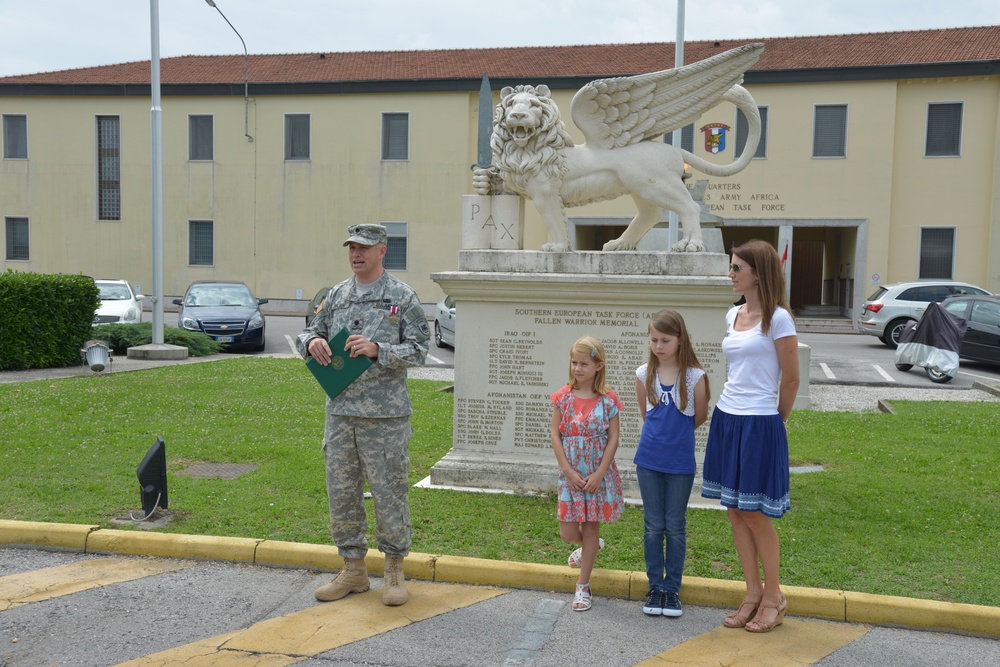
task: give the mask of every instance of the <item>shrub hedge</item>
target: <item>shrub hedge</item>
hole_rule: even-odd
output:
[[[106,341],[113,352],[117,354],[125,354],[128,347],[150,344],[152,340],[152,324],[148,322],[130,324],[106,324],[93,327],[90,338]],[[164,326],[164,344],[183,346],[189,349],[191,356],[206,356],[219,353],[223,346],[202,332],[194,332],[181,328]]]
[[[20,370],[66,366],[81,363],[80,351],[90,333],[95,311],[100,304],[99,291],[93,279],[85,275],[41,274],[8,269],[0,275],[0,370]]]

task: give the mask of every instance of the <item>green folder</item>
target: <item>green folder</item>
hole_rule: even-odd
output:
[[[366,356],[351,357],[344,349],[349,333],[346,328],[342,328],[328,343],[331,350],[331,362],[324,367],[311,357],[305,363],[329,397],[333,399],[343,391],[358,377],[372,365],[372,360]]]

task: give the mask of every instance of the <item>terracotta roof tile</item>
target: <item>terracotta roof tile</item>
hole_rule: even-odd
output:
[[[249,55],[250,82],[283,83],[435,80],[446,79],[479,79],[485,71],[493,78],[570,77],[603,76],[642,73],[673,67],[674,43],[656,43],[502,48]],[[765,42],[765,52],[752,71],[837,68],[1000,60],[1000,26],[975,27],[878,33],[685,42],[685,61],[694,62],[728,49],[751,42]],[[161,80],[162,84],[239,83],[244,82],[244,55],[206,56],[191,55],[161,59]],[[0,83],[39,84],[149,84],[150,76],[149,60],[0,78]]]

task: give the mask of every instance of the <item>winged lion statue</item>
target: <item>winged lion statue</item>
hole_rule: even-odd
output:
[[[638,211],[620,237],[605,244],[603,250],[634,250],[642,237],[661,220],[662,208],[678,213],[684,237],[671,247],[674,252],[701,252],[705,250],[699,222],[700,210],[684,183],[686,164],[705,174],[722,177],[734,175],[750,164],[762,133],[759,111],[751,95],[740,85],[744,74],[762,55],[764,44],[747,44],[680,68],[633,76],[602,79],[590,82],[576,93],[571,104],[571,118],[585,137],[584,143],[576,144],[565,128],[547,85],[504,87],[494,113],[491,141],[493,165],[474,170],[473,184],[476,194],[516,193],[531,199],[547,226],[549,240],[541,250],[556,252],[571,251],[565,208],[630,195]],[[748,121],[749,133],[742,155],[729,165],[716,165],[683,149],[652,140],[687,125],[724,100],[741,108]]]

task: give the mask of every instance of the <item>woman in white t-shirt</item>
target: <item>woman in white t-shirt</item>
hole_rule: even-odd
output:
[[[790,508],[788,446],[786,425],[800,382],[797,335],[787,300],[781,261],[775,249],[765,241],[751,240],[733,249],[729,275],[735,292],[743,295],[743,302],[726,312],[726,335],[721,346],[728,363],[727,379],[712,416],[704,463],[702,496],[719,499],[728,510],[734,541],[746,582],[746,595],[738,610],[725,619],[724,626],[766,633],[782,623],[787,605],[779,585],[779,539],[771,518],[779,518]]]

